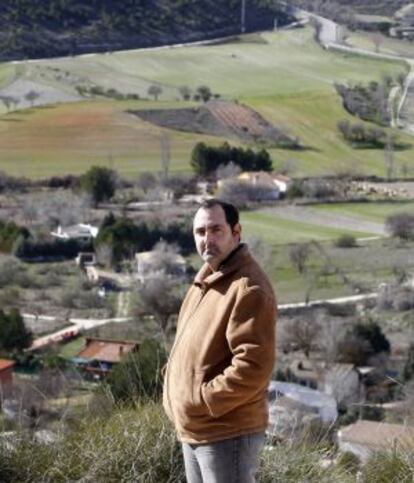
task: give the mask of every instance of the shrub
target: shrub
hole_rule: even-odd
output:
[[[403,240],[408,240],[414,238],[414,215],[409,213],[397,213],[387,217],[385,223],[385,227],[388,233],[390,233],[394,237],[399,238]]]
[[[357,246],[357,243],[355,237],[351,235],[347,234],[344,234],[340,236],[335,240],[335,246],[336,246],[340,248],[352,248]]]
[[[150,399],[158,400],[162,390],[161,370],[167,359],[166,352],[158,342],[152,339],[146,339],[141,343],[137,352],[128,354],[115,368],[109,376],[106,382],[115,401],[129,402],[133,404],[141,400],[146,401]]]

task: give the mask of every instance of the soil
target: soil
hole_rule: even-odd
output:
[[[161,109],[128,111],[141,119],[161,127],[188,132],[205,134],[231,138],[247,142],[255,142],[260,141],[272,144],[283,144],[288,145],[294,143],[293,139],[289,138],[281,129],[273,125],[252,109],[239,103],[227,101],[210,101],[196,108],[170,109]]]

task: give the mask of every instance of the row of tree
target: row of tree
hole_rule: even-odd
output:
[[[231,146],[226,142],[217,147],[209,146],[202,142],[198,142],[194,147],[191,154],[191,165],[196,175],[204,177],[210,176],[221,166],[231,163],[240,167],[242,171],[272,171],[273,167],[272,160],[267,150],[263,149],[254,152],[251,148],[243,149],[245,148]]]

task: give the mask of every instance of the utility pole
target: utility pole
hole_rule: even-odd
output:
[[[242,0],[241,5],[241,33],[244,34],[246,29],[245,25],[246,15],[246,0]]]

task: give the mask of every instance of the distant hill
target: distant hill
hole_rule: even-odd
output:
[[[83,0],[2,0],[0,7],[0,60],[64,56],[83,53],[108,51],[194,41],[236,34],[240,32],[241,0],[235,0]],[[287,16],[278,10],[275,2],[268,0],[248,0],[246,4],[246,32],[273,28],[275,17],[279,26],[288,22]]]

